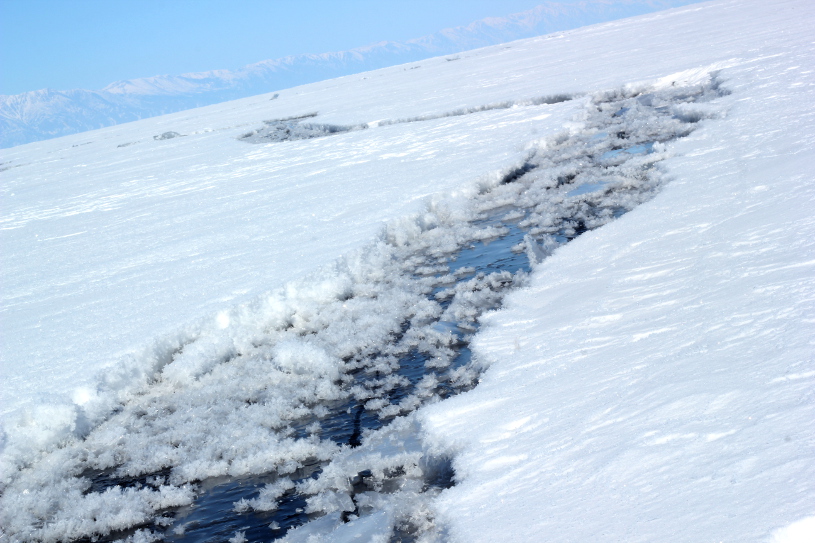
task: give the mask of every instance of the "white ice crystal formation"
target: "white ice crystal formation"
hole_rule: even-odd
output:
[[[198,530],[210,535],[226,529],[233,539],[302,541],[343,535],[385,541],[433,541],[444,529],[435,523],[429,499],[454,480],[448,459],[423,445],[421,429],[411,414],[419,407],[476,386],[483,368],[466,348],[483,312],[499,308],[506,291],[524,283],[528,270],[560,245],[623,214],[653,196],[665,180],[656,165],[667,156],[663,143],[689,134],[699,120],[716,115],[709,102],[724,93],[713,73],[705,83],[693,86],[628,87],[587,97],[585,110],[571,130],[540,141],[521,164],[460,206],[437,200],[422,215],[392,222],[377,241],[335,263],[333,270],[298,281],[254,304],[236,308],[218,329],[179,342],[168,356],[157,362],[151,382],[113,410],[103,422],[24,465],[2,485],[2,534],[8,541],[171,540]],[[228,489],[220,510],[194,522],[197,508],[218,488]],[[281,126],[300,119],[282,120],[251,137],[282,142]],[[307,138],[315,126],[292,124]]]

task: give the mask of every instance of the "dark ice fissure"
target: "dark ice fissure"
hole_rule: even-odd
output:
[[[301,115],[264,121],[264,126],[237,137],[241,141],[257,144],[319,138],[342,133],[368,129],[371,125],[364,123],[349,125],[338,125],[322,123],[306,120],[319,116],[316,112]],[[379,121],[374,126],[380,126],[427,121],[449,117],[455,117],[488,111],[506,109],[514,107],[535,106],[560,103],[574,99],[575,95],[559,94],[548,96],[542,96],[526,100],[506,101],[474,107],[462,108],[440,113],[431,113],[415,117],[394,119]],[[164,139],[165,134],[154,138],[159,139]]]

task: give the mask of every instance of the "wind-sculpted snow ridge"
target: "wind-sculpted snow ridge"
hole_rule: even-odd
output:
[[[312,276],[218,317],[217,324],[187,337],[153,360],[149,384],[131,390],[102,422],[3,477],[1,537],[8,541],[171,540],[195,533],[235,540],[284,538],[287,542],[361,537],[373,541],[434,541],[444,528],[434,522],[432,498],[455,481],[446,452],[427,449],[414,410],[476,386],[483,367],[467,348],[484,312],[499,308],[505,293],[526,281],[528,271],[558,246],[608,222],[652,197],[664,181],[656,164],[667,156],[664,143],[694,131],[696,121],[717,115],[708,102],[723,93],[713,75],[704,84],[683,87],[669,81],[596,94],[587,99],[584,115],[570,130],[536,143],[521,164],[497,177],[461,206],[442,199],[428,206],[424,214],[392,222],[374,243]],[[219,491],[222,507],[203,520],[199,514]]]
[[[578,95],[562,94],[538,97],[526,100],[506,101],[474,107],[456,109],[448,112],[427,114],[408,118],[377,121],[344,126],[338,125],[303,122],[304,119],[316,117],[318,113],[311,113],[298,116],[264,121],[265,126],[242,135],[237,139],[250,143],[262,143],[291,141],[315,138],[381,126],[427,121],[449,117],[455,117],[493,110],[561,103],[575,99]]]

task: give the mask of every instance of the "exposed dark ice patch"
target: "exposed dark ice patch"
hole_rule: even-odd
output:
[[[292,141],[317,138],[340,133],[368,128],[364,125],[354,126],[345,126],[305,122],[305,119],[316,117],[318,113],[309,113],[303,115],[264,121],[264,126],[251,132],[244,134],[238,138],[249,143],[260,143]]]
[[[19,167],[25,165],[23,164],[13,164],[12,166],[11,162],[6,162],[4,163],[0,163],[0,172],[6,171],[13,168]]]
[[[167,140],[172,139],[178,137],[182,137],[183,135],[177,132],[172,131],[168,131],[168,132],[161,133],[163,134],[153,136],[154,140],[160,141],[163,140]]]

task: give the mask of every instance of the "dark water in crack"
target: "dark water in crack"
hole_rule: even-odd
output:
[[[524,231],[514,224],[508,224],[509,233],[497,239],[478,243],[459,252],[455,260],[450,265],[451,273],[455,273],[463,268],[474,268],[474,273],[483,273],[487,274],[495,272],[506,271],[514,274],[519,270],[530,271],[531,267],[528,258],[524,252],[514,252],[510,249],[522,242],[525,235]],[[468,278],[473,274],[468,274],[462,278]]]
[[[177,541],[201,543],[225,542],[237,532],[244,532],[248,541],[267,541],[280,538],[291,528],[302,525],[310,519],[304,512],[306,502],[304,497],[294,492],[290,492],[278,499],[278,509],[273,512],[263,512],[251,511],[240,513],[235,512],[233,504],[241,499],[255,498],[268,479],[251,478],[246,480],[232,481],[214,486],[203,494],[188,511],[180,511],[172,529],[165,534],[165,541]],[[320,474],[318,469],[311,476],[315,478]]]

